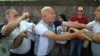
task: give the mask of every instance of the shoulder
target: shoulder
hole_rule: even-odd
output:
[[[35,29],[35,33],[38,34],[43,35],[47,30],[48,32],[48,28],[44,25],[40,23],[36,25]]]
[[[48,28],[46,26],[40,23],[36,25],[35,29],[43,29]]]
[[[96,22],[94,20],[90,22],[89,21],[88,25],[92,25]]]
[[[75,14],[74,16],[72,16],[70,20],[72,21],[77,19],[78,18]]]

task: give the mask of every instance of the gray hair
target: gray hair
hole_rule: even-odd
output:
[[[42,8],[41,13],[42,13],[46,10],[53,9],[49,6],[46,6]]]
[[[7,11],[6,9],[5,15],[5,19],[8,19],[9,17],[10,10],[11,11],[15,9],[8,9]]]

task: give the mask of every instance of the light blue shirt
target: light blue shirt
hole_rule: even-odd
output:
[[[35,35],[36,33],[35,40],[35,45],[34,49],[35,55],[40,56],[44,56],[50,53],[52,50],[54,46],[55,41],[45,36],[44,35],[45,32],[49,30],[53,32],[55,32],[55,28],[53,24],[49,25],[48,25],[42,20],[36,25],[35,30]]]
[[[91,46],[93,55],[91,56],[100,56],[100,44],[92,42],[91,41]],[[92,31],[92,32],[99,33],[100,33],[100,22],[93,20],[95,21],[89,22],[91,23],[87,24],[93,26]]]

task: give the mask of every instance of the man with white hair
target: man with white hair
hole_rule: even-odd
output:
[[[31,23],[28,23],[24,21],[29,17],[30,14],[27,12],[25,12],[21,15],[23,16],[20,16],[19,18],[18,13],[15,9],[10,9],[6,11],[7,16],[6,14],[7,17],[6,18],[8,22],[8,24],[3,27],[2,32],[3,34],[7,36],[8,40],[13,40],[13,44],[18,46],[15,47],[17,48],[11,48],[10,52],[11,50],[11,56],[34,56],[30,53],[32,53],[31,48],[31,41],[28,37],[29,32],[31,31],[32,33],[33,25],[35,24]],[[22,32],[24,33],[22,35],[21,32]],[[18,41],[17,42],[17,43],[14,42]],[[22,31],[26,31],[24,32]]]
[[[41,11],[42,18],[40,22],[39,22],[35,28],[35,35],[36,33],[35,42],[35,49],[34,47],[35,55],[38,56],[51,56],[51,53],[55,43],[55,41],[60,40],[66,40],[70,39],[74,37],[82,37],[79,39],[82,39],[86,36],[84,35],[79,32],[70,33],[58,34],[59,35],[55,34],[55,27],[53,23],[55,22],[55,19],[56,15],[54,11],[51,7],[44,7]]]

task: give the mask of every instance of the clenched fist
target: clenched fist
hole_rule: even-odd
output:
[[[27,30],[25,30],[20,33],[20,37],[24,38],[28,37],[29,33],[29,31]]]

